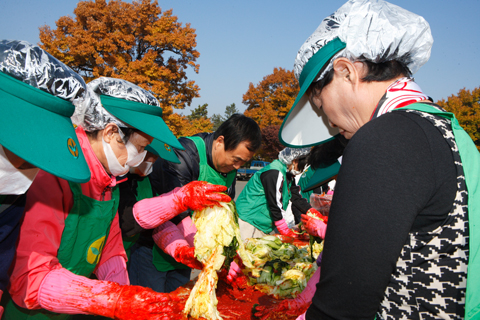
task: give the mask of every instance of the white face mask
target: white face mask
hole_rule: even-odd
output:
[[[136,167],[142,164],[143,161],[147,153],[146,149],[142,152],[138,154],[138,150],[134,144],[129,141],[128,141],[126,145],[127,150],[128,152],[128,156],[126,164],[131,167]]]
[[[24,194],[28,189],[32,183],[39,170],[38,168],[26,169],[23,170],[15,168],[10,162],[7,157],[5,153],[2,145],[0,145],[0,194],[17,195]]]
[[[128,153],[128,157],[126,163],[129,167],[136,167],[140,165],[143,161],[148,151],[144,150],[143,152],[139,153],[137,147],[129,140],[125,145],[126,148]],[[123,141],[124,139],[125,141],[125,137],[123,133],[119,127],[119,133]],[[135,134],[137,133],[132,133]]]
[[[132,168],[130,168],[130,172],[141,176],[148,176],[153,170],[153,162],[145,161],[136,167]]]
[[[119,162],[112,148],[109,143],[108,143],[102,138],[102,143],[108,166],[110,173],[114,176],[120,176],[124,175],[129,172],[129,167],[128,165],[122,166]]]
[[[105,153],[109,169],[111,174],[115,176],[123,176],[129,172],[130,167],[136,167],[142,163],[148,151],[145,150],[139,154],[135,145],[129,140],[125,145],[128,154],[126,164],[123,166],[120,164],[110,144],[105,141],[102,136],[102,141],[104,152]],[[122,140],[126,137],[118,126],[118,132]]]

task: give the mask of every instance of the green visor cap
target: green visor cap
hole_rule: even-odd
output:
[[[100,95],[102,106],[110,113],[122,121],[135,128],[175,148],[184,150],[184,148],[170,130],[161,117],[162,115],[162,108],[157,107],[146,104],[113,97],[105,95]]]
[[[321,168],[317,168],[312,176],[309,180],[307,185],[304,190],[301,191],[303,192],[307,192],[320,186],[327,182],[337,175],[340,169],[340,164],[337,160],[336,162],[329,166]]]
[[[322,69],[330,60],[334,55],[345,48],[347,45],[338,38],[335,38],[320,49],[311,57],[302,70],[299,80],[300,90],[292,107],[283,122],[279,131],[279,140],[283,145],[294,148],[308,147],[320,144],[329,140],[338,133],[338,129],[334,128],[330,128],[327,117],[323,111],[323,109],[319,109],[311,105],[306,91],[315,80]]]
[[[171,162],[180,164],[181,163],[176,154],[173,148],[166,143],[156,139],[154,139],[151,144],[146,147],[145,149],[150,152],[166,160]]]
[[[74,182],[81,183],[89,181],[90,177],[90,171],[83,154],[70,118],[75,109],[73,104],[20,81],[0,71],[0,108],[2,116],[0,118],[0,144],[18,156],[35,166],[58,177]]]

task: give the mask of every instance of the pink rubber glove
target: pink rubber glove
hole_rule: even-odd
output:
[[[234,287],[243,288],[244,288],[248,287],[249,283],[248,278],[242,271],[241,267],[234,261],[232,261],[230,265],[230,268],[226,278],[228,283]]]
[[[180,188],[176,188],[170,192],[161,195],[157,197],[142,200],[136,203],[133,208],[133,213],[136,220],[143,229],[152,229],[171,219],[177,215],[185,211],[189,208],[193,210],[201,210],[205,208],[218,205],[218,202],[230,202],[231,198],[228,195],[220,193],[227,190],[227,186],[213,185],[203,181],[193,181]]]
[[[193,247],[194,245],[194,237],[197,231],[196,227],[192,220],[188,215],[187,217],[182,220],[177,226],[178,228],[182,233],[184,237],[190,246]]]
[[[113,256],[102,264],[98,266],[95,272],[96,275],[99,280],[103,280],[115,282],[122,285],[129,285],[130,283],[127,271],[126,263],[124,258],[120,256]]]
[[[174,258],[178,262],[182,263],[192,268],[201,270],[203,267],[201,263],[195,258],[194,251],[194,247],[190,247],[188,243],[185,239],[182,233],[176,225],[169,221],[154,229],[153,238],[156,244],[165,252]]]
[[[85,314],[98,315],[110,318],[121,319],[154,319],[177,318],[183,308],[177,296],[164,293],[158,293],[148,288],[137,286],[123,286],[113,282],[96,280],[92,280],[85,277],[76,275],[63,268],[50,271],[43,280],[38,290],[38,301],[41,307],[56,313],[73,314]]]
[[[230,265],[230,268],[227,276],[227,280],[231,282],[232,282],[237,278],[242,275],[243,275],[243,273],[241,269],[235,261],[232,261]]]
[[[281,235],[288,236],[294,238],[298,238],[298,234],[296,234],[290,229],[289,229],[287,224],[285,220],[284,219],[280,219],[282,220],[276,221],[274,223]]]
[[[262,320],[267,319],[274,313],[285,313],[291,315],[298,315],[304,312],[309,306],[311,302],[316,290],[316,286],[319,281],[320,275],[320,266],[312,276],[309,280],[305,289],[294,299],[288,299],[284,300],[279,304],[272,307],[259,306],[255,309],[256,311],[255,316],[262,319]]]
[[[296,320],[306,320],[306,312],[302,314],[298,317],[297,318]]]
[[[322,238],[323,239],[325,238],[326,228],[327,230],[327,225],[324,221],[317,219],[314,218],[304,214],[301,215],[301,220],[306,230],[310,235]]]

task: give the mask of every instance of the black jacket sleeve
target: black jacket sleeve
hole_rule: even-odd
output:
[[[272,169],[261,173],[260,178],[262,184],[264,189],[267,203],[272,221],[275,222],[283,219],[282,210],[283,212],[282,200],[283,180],[283,176],[280,171]]]
[[[292,179],[292,183],[290,188],[291,194],[292,211],[293,214],[295,219],[295,223],[298,224],[301,220],[301,214],[306,214],[306,213],[310,208],[311,210],[311,206],[307,200],[301,196],[300,191],[300,187],[296,184],[295,179]]]
[[[392,112],[371,121],[359,129],[346,147],[329,215],[329,221],[325,239],[321,275],[312,303],[307,312],[306,319],[374,319],[402,248],[408,237],[409,232],[433,230],[444,221],[452,205],[456,191],[456,171],[450,149],[440,133],[431,123],[415,114],[403,112]]]

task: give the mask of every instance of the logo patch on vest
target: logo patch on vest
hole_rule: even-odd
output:
[[[79,153],[77,145],[73,139],[74,138],[69,137],[67,141],[67,145],[70,152],[74,158],[78,158]]]
[[[169,153],[171,151],[171,147],[167,144],[165,142],[164,146],[165,148]]]
[[[103,249],[105,242],[105,240],[106,236],[104,236],[99,239],[93,242],[89,247],[87,253],[87,262],[91,264],[98,264],[99,261],[101,256],[101,253]]]

